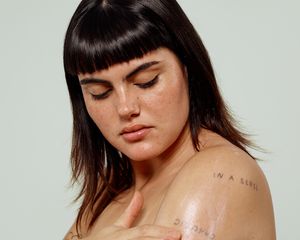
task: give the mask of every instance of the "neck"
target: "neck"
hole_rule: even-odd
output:
[[[161,181],[163,179],[172,178],[172,176],[178,172],[182,167],[197,151],[194,149],[188,124],[184,128],[180,135],[177,139],[164,153],[157,157],[153,159],[146,160],[141,162],[131,161],[133,168],[135,176],[135,190],[141,190],[151,183],[157,180]]]

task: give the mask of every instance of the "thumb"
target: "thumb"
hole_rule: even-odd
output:
[[[143,206],[143,197],[140,192],[136,191],[133,196],[130,203],[123,213],[115,223],[115,225],[126,228],[130,228],[135,220],[139,214]]]

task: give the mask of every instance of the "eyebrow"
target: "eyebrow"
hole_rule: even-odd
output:
[[[161,62],[157,61],[150,61],[152,62],[147,62],[142,64],[136,68],[128,74],[126,75],[125,79],[128,79],[132,77],[142,71],[144,71],[152,66],[157,64]],[[111,85],[110,81],[104,79],[94,78],[85,78],[81,80],[80,79],[80,84],[83,85],[95,83],[101,83]]]

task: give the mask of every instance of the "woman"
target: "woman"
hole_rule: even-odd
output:
[[[76,222],[64,239],[108,240],[131,239],[223,239],[258,239],[275,240],[274,219],[271,199],[266,179],[257,164],[246,150],[252,144],[235,126],[219,92],[209,57],[198,35],[180,7],[175,0],[82,0],[72,18],[66,34],[64,49],[64,61],[65,73],[73,110],[73,126],[72,165],[74,182],[81,181],[82,188],[78,198],[83,198]]]

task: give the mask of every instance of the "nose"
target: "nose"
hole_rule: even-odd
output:
[[[138,102],[139,98],[136,96],[130,96],[127,94],[123,93],[119,98],[117,109],[119,115],[121,119],[123,119],[127,120],[137,116],[140,114],[140,107]]]

